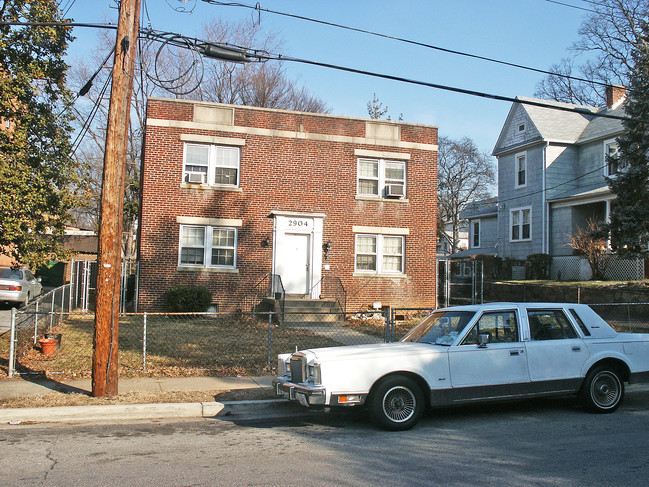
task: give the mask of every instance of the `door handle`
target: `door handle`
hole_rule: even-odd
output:
[[[572,348],[572,352],[573,351],[577,352],[581,350],[581,347],[579,346],[573,346]]]
[[[517,350],[511,350],[510,353],[511,356],[515,356],[519,355],[519,351]]]

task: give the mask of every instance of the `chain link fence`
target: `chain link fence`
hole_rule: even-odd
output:
[[[121,376],[244,375],[254,375],[272,372],[275,367],[277,354],[311,348],[391,342],[399,339],[434,309],[432,308],[399,308],[355,313],[329,312],[202,313],[182,314],[144,313],[124,313],[119,316],[119,372]],[[8,376],[30,374],[58,374],[62,377],[88,377],[92,368],[94,315],[87,313],[71,313],[65,309],[68,294],[63,288],[39,301],[38,310],[13,311],[14,325],[10,340],[7,333],[0,338],[0,369],[5,369]],[[630,304],[596,304],[590,306],[618,331],[649,333],[649,303]],[[57,338],[59,348],[48,354],[39,341],[45,335]]]
[[[374,343],[382,343],[388,340],[388,312],[347,313],[314,311],[293,313],[196,313],[180,314],[158,313],[120,313],[118,338],[120,374],[128,376],[142,374],[172,376],[212,373],[221,375],[256,374],[267,372],[275,367],[277,354],[298,349]],[[61,374],[72,377],[89,375],[92,367],[94,315],[89,313],[71,313],[57,308],[52,311],[14,311],[12,332],[9,340],[0,339],[0,356],[7,357],[7,375],[38,373]],[[49,355],[39,340],[47,335],[58,339],[58,349]]]

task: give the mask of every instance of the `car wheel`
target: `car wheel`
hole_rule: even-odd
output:
[[[409,429],[417,423],[423,413],[425,406],[423,393],[416,382],[404,376],[391,376],[380,381],[376,386],[370,397],[369,406],[370,413],[374,422],[384,429],[394,431]]]
[[[599,413],[609,413],[614,411],[618,408],[622,401],[624,396],[624,384],[620,377],[619,373],[616,369],[605,366],[599,366],[590,371],[586,377],[581,392],[582,400],[586,409],[592,412]]]

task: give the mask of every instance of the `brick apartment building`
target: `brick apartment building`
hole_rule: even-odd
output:
[[[209,288],[219,312],[239,309],[244,298],[269,274],[280,275],[286,294],[318,299],[323,292],[322,283],[333,278],[345,288],[348,312],[364,309],[376,302],[394,306],[433,306],[436,298],[437,128],[423,125],[191,101],[151,98],[148,102],[141,188],[139,309],[143,311],[164,309],[163,293],[173,285],[198,284]]]

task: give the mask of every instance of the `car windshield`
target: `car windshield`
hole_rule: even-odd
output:
[[[450,346],[476,313],[473,311],[436,311],[427,317],[404,336],[400,341],[405,342],[418,342]]]
[[[22,271],[18,270],[13,270],[10,268],[1,268],[0,271],[0,278],[2,279],[21,280],[22,278]]]

